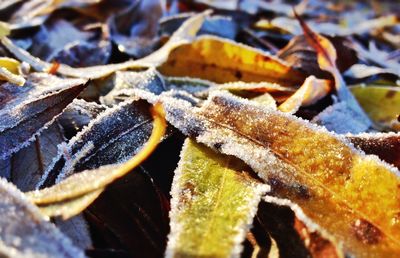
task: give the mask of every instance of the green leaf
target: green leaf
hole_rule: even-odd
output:
[[[268,190],[268,186],[262,184],[248,176],[243,171],[244,165],[237,159],[219,154],[206,147],[191,140],[187,139],[181,153],[181,159],[175,174],[172,189],[172,204],[170,216],[171,231],[167,248],[167,257],[225,257],[238,256],[242,248],[240,244],[244,239],[248,228],[251,224],[262,195]]]

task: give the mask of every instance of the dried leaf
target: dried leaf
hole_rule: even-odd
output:
[[[352,135],[346,135],[346,138],[352,142],[355,146],[363,151],[368,154],[372,154],[376,155],[381,159],[395,166],[400,169],[400,133],[363,133],[364,134]]]
[[[101,193],[107,185],[128,173],[145,160],[152,152],[156,147],[164,135],[166,127],[166,123],[163,116],[164,115],[161,106],[156,105],[153,110],[152,113],[154,119],[152,133],[146,143],[140,151],[128,161],[120,165],[113,165],[105,166],[92,170],[88,170],[72,175],[59,183],[51,187],[26,193],[28,197],[34,204],[39,204],[42,212],[48,216],[61,216],[66,219],[79,213],[92,203]]]
[[[2,198],[0,198],[0,205],[1,209],[0,224],[0,255],[3,257],[77,257],[85,257],[84,253],[73,245],[69,239],[65,236],[53,225],[45,220],[38,208],[31,204],[27,199],[16,187],[0,178],[0,191]]]
[[[334,240],[327,232],[305,215],[301,208],[297,205],[285,199],[281,199],[271,196],[266,196],[263,201],[259,206],[259,210],[256,217],[261,227],[265,229],[275,240],[278,248],[280,257],[339,257],[343,257],[343,253],[341,250],[341,245]]]
[[[24,85],[25,81],[25,79],[21,76],[20,75],[20,64],[17,60],[10,58],[4,57],[0,57],[0,80],[5,80],[18,85],[20,86]]]
[[[69,141],[68,144],[58,146],[58,154],[54,159],[52,165],[45,172],[37,187],[48,187],[62,179],[76,172],[100,167],[100,166],[123,162],[129,159],[132,155],[136,154],[145,143],[151,133],[152,123],[152,119],[149,110],[149,105],[143,101],[138,101],[131,99],[107,109],[90,122],[87,126]]]
[[[337,54],[336,50],[330,41],[326,38],[312,31],[304,21],[295,13],[296,17],[300,23],[308,43],[316,50],[318,63],[321,69],[330,72],[334,78],[338,97],[344,107],[346,111],[353,120],[363,126],[357,131],[352,131],[348,130],[348,132],[354,133],[358,133],[365,131],[372,126],[372,123],[368,117],[359,105],[354,97],[349,90],[336,65]],[[329,124],[331,120],[335,120],[337,115],[342,116],[342,109],[334,109],[334,108],[319,118],[319,123],[325,124],[325,118]],[[336,131],[334,126],[333,128],[328,128]],[[342,121],[338,121],[339,125]]]
[[[63,75],[74,77],[93,79],[101,78],[111,74],[116,71],[120,70],[124,70],[132,68],[139,68],[155,66],[159,65],[165,61],[172,50],[181,45],[192,41],[194,37],[200,28],[206,16],[208,16],[210,12],[206,11],[206,12],[198,14],[194,16],[185,22],[183,24],[160,49],[143,58],[136,60],[132,60],[122,63],[99,66],[94,66],[82,68],[74,68],[67,65],[61,64],[60,65],[57,72]],[[29,63],[36,71],[49,71],[52,65],[37,58],[15,45],[10,39],[3,37],[0,42],[14,55],[20,60]]]
[[[96,238],[106,243],[102,248],[108,248],[114,250],[125,250],[130,254],[125,257],[161,257],[164,252],[167,240],[167,234],[169,230],[168,223],[168,206],[163,205],[168,201],[166,200],[149,174],[144,170],[139,167],[132,172],[110,185],[90,207],[84,212],[90,223],[92,231],[96,233]],[[160,168],[153,172],[156,174],[163,174],[169,172],[165,170],[165,161]]]
[[[35,137],[35,140],[30,143],[29,145],[15,153],[9,158],[10,162],[8,168],[10,171],[10,181],[18,187],[22,191],[27,191],[34,190],[37,184],[41,178],[45,170],[49,167],[52,162],[53,158],[57,153],[57,145],[65,141],[64,135],[58,122],[55,122],[44,130],[40,135]]]
[[[261,197],[269,188],[265,185],[261,184],[247,176],[242,172],[243,167],[230,157],[225,157],[193,141],[188,139],[182,149],[180,162],[176,171],[171,192],[172,196],[170,219],[171,230],[167,247],[166,257],[206,256],[219,257],[239,257],[242,248],[240,244],[245,238],[247,229],[251,223]]]
[[[239,81],[252,82],[258,82],[263,81],[272,82],[276,82],[284,86],[295,86],[300,84],[306,78],[303,74],[293,69],[284,62],[279,59],[259,50],[228,40],[211,36],[200,36],[192,43],[182,45],[173,50],[166,61],[159,69],[161,73],[170,76],[187,76],[210,80],[219,83]],[[217,53],[214,49],[218,49]]]
[[[397,130],[400,130],[400,123],[397,119],[400,114],[400,87],[390,87],[369,85],[367,86],[359,86],[351,87],[351,91],[355,96],[358,101],[362,107],[373,121],[378,124],[382,126]]]
[[[167,113],[167,120],[185,134],[223,153],[238,157],[250,165],[265,181],[274,180],[282,182],[283,190],[278,193],[280,197],[287,198],[298,204],[309,217],[344,244],[345,250],[362,257],[368,254],[393,255],[400,253],[400,246],[396,240],[400,234],[400,225],[397,221],[400,202],[398,197],[399,171],[374,157],[365,155],[355,149],[341,137],[290,115],[271,109],[262,107],[258,104],[223,93],[213,93],[201,108],[194,107],[188,102],[165,96],[148,100],[153,101],[162,101]],[[360,223],[370,232],[357,229]]]
[[[330,89],[329,81],[317,79],[313,76],[309,76],[304,82],[303,84],[295,93],[279,106],[279,110],[289,113],[296,113],[301,106],[306,106],[314,104],[319,100],[326,96],[329,93]]]
[[[13,153],[28,145],[45,127],[49,126],[62,111],[85,87],[86,80],[78,79],[61,79],[54,76],[43,74],[35,74],[30,77],[25,87],[19,88],[12,84],[7,83],[0,86],[0,93],[3,100],[0,104],[0,119],[2,122],[0,125],[0,159],[4,159],[8,157]]]

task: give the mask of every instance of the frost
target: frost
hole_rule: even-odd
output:
[[[147,140],[151,132],[152,126],[152,119],[149,113],[149,106],[146,102],[130,99],[112,108],[109,108],[94,119],[81,131],[69,141],[67,145],[63,145],[59,146],[59,155],[54,159],[53,164],[46,172],[38,187],[44,184],[48,186],[60,180],[73,173],[88,169],[97,168],[103,165],[118,163],[125,161],[137,152]]]
[[[29,78],[30,80],[24,89],[13,89],[15,86],[8,84],[2,85],[0,92],[6,100],[1,106],[0,115],[0,159],[5,159],[15,152],[26,146],[38,135],[46,128],[52,124],[55,119],[62,111],[84,88],[85,80],[75,79],[59,79],[51,75],[35,74]]]
[[[218,154],[191,140],[187,139],[182,149],[180,161],[176,170],[171,191],[172,198],[171,203],[170,221],[171,231],[168,237],[168,243],[166,253],[166,257],[190,256],[194,254],[201,256],[224,257],[239,257],[242,250],[241,244],[251,224],[261,198],[269,189],[269,187],[243,175],[242,169],[243,164],[230,157]]]
[[[133,95],[134,89],[143,89],[158,95],[166,89],[165,83],[161,75],[157,72],[155,68],[150,68],[144,72],[123,72],[119,71],[115,73],[114,77],[113,88],[108,94],[100,98],[101,102],[107,105],[111,105],[115,104],[116,100],[123,100]]]
[[[0,190],[2,198],[0,198],[0,254],[12,257],[84,257],[84,253],[73,245],[70,240],[66,237],[53,225],[45,220],[36,207],[27,201],[26,197],[12,185],[3,179],[0,179]]]
[[[347,133],[354,133],[352,134],[361,133],[367,131],[369,128],[367,121],[365,121],[363,116],[361,116],[356,112],[353,109],[349,108],[346,102],[338,102],[327,108],[315,117],[313,118],[312,122],[325,126],[329,130],[333,131],[340,134]]]
[[[209,11],[205,11],[205,12],[195,15],[183,23],[179,29],[171,36],[170,40],[159,49],[148,56],[137,60],[130,60],[122,63],[87,67],[83,68],[74,68],[67,65],[61,64],[57,72],[66,76],[93,79],[101,78],[111,74],[119,70],[125,70],[131,68],[139,68],[157,66],[165,61],[172,50],[180,45],[191,42],[201,26],[204,20],[210,13]],[[42,72],[49,71],[51,64],[43,61],[31,55],[31,54],[12,43],[12,41],[5,37],[3,37],[0,42],[20,60],[29,64],[36,70]]]

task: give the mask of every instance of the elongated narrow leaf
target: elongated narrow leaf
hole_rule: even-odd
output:
[[[53,163],[46,171],[38,185],[40,187],[52,185],[61,179],[73,173],[89,169],[93,169],[105,165],[124,162],[137,152],[144,144],[151,133],[152,123],[152,119],[149,110],[149,105],[144,101],[136,101],[131,99],[105,111],[100,114],[66,144],[58,146],[58,155],[54,158]]]
[[[276,82],[285,86],[299,86],[305,78],[303,74],[293,69],[283,61],[266,53],[253,48],[224,39],[210,36],[200,36],[193,42],[189,44],[181,45],[171,52],[166,63],[159,68],[162,73],[169,76],[187,76],[201,78],[220,83],[237,81],[256,82],[264,81],[271,82]]]
[[[1,215],[0,218],[0,256],[5,257],[84,257],[84,253],[73,245],[69,239],[65,236],[52,224],[46,221],[44,216],[40,214],[38,208],[31,204],[19,190],[11,184],[6,182],[4,179],[0,179],[0,191],[2,198],[0,198]]]
[[[6,83],[0,86],[0,93],[5,101],[0,103],[0,159],[4,159],[28,144],[35,136],[40,134],[44,127],[50,125],[54,120],[62,111],[85,87],[86,80],[76,79],[61,79],[54,76],[43,74],[32,75],[26,86],[16,89],[15,85]]]
[[[349,143],[341,137],[293,116],[275,110],[262,107],[258,104],[223,93],[216,93],[210,95],[209,99],[199,108],[194,107],[188,102],[174,98],[161,97],[149,101],[162,101],[166,109],[168,121],[185,134],[193,137],[197,140],[226,154],[234,155],[247,163],[266,181],[274,180],[281,182],[282,188],[276,195],[296,201],[309,217],[343,243],[346,251],[361,256],[373,253],[377,255],[399,255],[400,245],[396,240],[400,235],[400,224],[396,223],[400,206],[399,171],[373,156],[368,156],[358,151]]]
[[[368,85],[364,87],[363,86],[351,87],[351,91],[364,109],[373,121],[383,126],[391,128],[400,131],[400,123],[397,119],[400,114],[400,87],[388,87]]]
[[[346,132],[357,133],[366,132],[372,125],[372,123],[349,90],[345,82],[336,65],[337,53],[335,48],[331,42],[325,37],[312,31],[305,22],[295,13],[296,16],[299,21],[304,33],[305,37],[310,45],[316,50],[318,63],[321,69],[329,72],[334,77],[337,94],[340,101],[340,105],[330,109],[321,116],[319,118],[318,122],[323,125],[327,124],[327,128],[336,132],[343,133],[339,130],[335,130],[336,125],[337,124],[345,123],[350,118],[354,121],[359,124],[359,127],[353,127],[353,130],[349,129]],[[336,124],[333,121],[336,120]]]
[[[65,219],[69,218],[79,213],[93,202],[101,193],[107,185],[128,173],[145,160],[154,150],[163,137],[166,127],[163,110],[159,104],[152,111],[154,122],[152,132],[149,139],[139,152],[125,163],[118,165],[113,165],[105,166],[92,170],[88,170],[72,175],[54,186],[40,190],[33,191],[27,193],[28,198],[34,203],[40,205],[42,213],[48,216],[61,216]]]
[[[101,78],[111,74],[116,71],[121,70],[125,70],[131,68],[139,68],[155,66],[159,65],[167,59],[170,52],[175,48],[180,45],[191,42],[203,23],[205,17],[209,15],[208,10],[206,12],[195,15],[183,23],[181,27],[174,33],[166,44],[158,50],[143,58],[132,61],[127,61],[123,63],[105,65],[86,67],[88,68],[74,68],[60,63],[57,73],[68,76],[75,77],[93,79]],[[36,70],[45,72],[50,71],[52,64],[43,61],[33,56],[26,51],[17,46],[8,38],[5,37],[1,39],[1,43],[20,60],[28,63]]]
[[[239,257],[242,248],[240,245],[243,240],[256,212],[261,196],[268,190],[268,186],[264,185],[245,175],[242,171],[243,167],[234,158],[221,155],[191,140],[187,139],[182,149],[180,162],[176,171],[171,192],[172,194],[171,220],[170,224],[171,230],[167,247],[166,256],[171,257],[203,256],[208,257]]]

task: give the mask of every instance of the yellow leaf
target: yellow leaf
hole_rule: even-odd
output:
[[[303,74],[287,65],[279,59],[259,50],[232,41],[211,36],[200,36],[193,43],[181,45],[171,52],[166,62],[159,67],[160,72],[169,76],[184,76],[195,77],[221,83],[238,81],[251,82],[259,82],[261,81],[274,82],[284,86],[298,86],[304,81],[305,77]]]
[[[350,88],[352,92],[362,107],[374,122],[386,127],[396,130],[400,130],[400,122],[397,120],[400,114],[400,87],[393,87],[379,86],[369,85],[367,86],[356,86]]]
[[[279,106],[279,110],[289,113],[294,113],[302,106],[306,106],[311,105],[315,103],[324,97],[329,93],[330,89],[329,81],[325,80],[318,79],[313,76],[309,76],[305,81],[301,87],[290,97],[283,103]]]
[[[20,62],[14,59],[6,57],[0,57],[0,80],[5,80],[10,82],[21,86],[25,83],[25,79],[21,76],[20,75]]]

